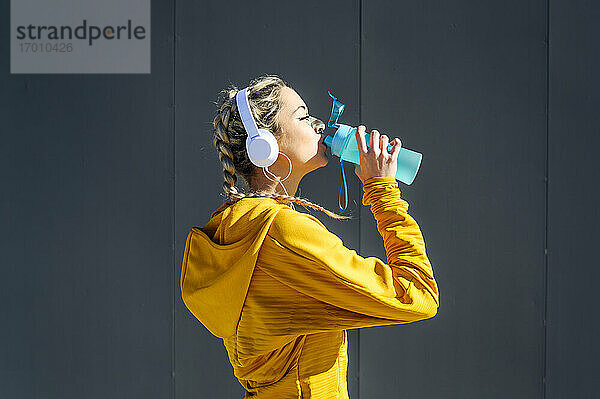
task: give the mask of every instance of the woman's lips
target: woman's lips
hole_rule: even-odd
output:
[[[323,153],[326,154],[327,154],[328,150],[328,146],[323,142],[321,142],[320,145],[323,149]]]
[[[327,147],[327,146],[324,142],[325,137],[326,137],[325,135],[321,135],[321,137],[319,141],[319,144],[325,147],[326,149]]]

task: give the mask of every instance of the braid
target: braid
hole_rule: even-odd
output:
[[[246,193],[247,194],[241,193],[235,194],[234,197],[239,197],[238,199],[244,198],[257,197],[261,197],[272,198],[276,200],[283,201],[288,201],[292,202],[297,203],[305,207],[307,206],[321,211],[331,217],[335,219],[351,219],[351,216],[341,215],[335,213],[327,209],[304,198],[274,193],[256,192]]]
[[[223,187],[226,195],[236,194],[239,193],[235,185],[237,181],[236,172],[234,162],[234,155],[230,145],[232,141],[228,131],[230,122],[230,117],[236,106],[235,102],[232,102],[232,94],[236,95],[230,91],[228,100],[224,102],[214,120],[213,124],[215,131],[213,143],[217,150],[219,159],[222,164],[224,178]]]
[[[236,173],[243,177],[248,187],[252,187],[251,180],[256,168],[249,159],[246,152],[246,141],[247,135],[237,108],[235,97],[239,90],[235,86],[231,86],[221,92],[224,98],[213,121],[214,132],[213,145],[217,150],[219,159],[222,165],[224,181],[222,186],[228,203],[233,203],[243,198],[254,198],[261,197],[272,198],[279,201],[297,203],[323,212],[334,219],[351,219],[351,216],[339,215],[304,198],[260,191],[244,193],[239,191],[236,186],[237,178]],[[266,76],[252,82],[252,95],[258,97],[253,100],[263,126],[272,131],[277,131],[277,119],[280,105],[277,101],[279,96],[278,90],[284,86],[292,87],[276,76]]]

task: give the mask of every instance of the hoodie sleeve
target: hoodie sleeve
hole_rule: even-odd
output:
[[[300,312],[313,315],[307,325],[299,326],[298,331],[304,333],[311,329],[320,331],[408,323],[436,316],[439,303],[439,294],[431,265],[426,255],[424,239],[416,222],[407,212],[409,204],[401,198],[396,180],[392,177],[375,177],[366,181],[363,187],[363,205],[369,205],[377,223],[377,228],[383,239],[387,257],[387,263],[375,257],[362,257],[352,250],[345,247],[339,237],[329,231],[315,217],[286,208],[279,211],[270,228],[260,255],[266,261],[256,264],[265,273],[299,293],[298,304],[288,304]],[[301,311],[302,298],[310,298],[310,309]]]

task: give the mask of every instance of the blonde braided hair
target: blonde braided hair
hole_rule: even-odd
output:
[[[329,216],[335,219],[349,219],[352,217],[337,214],[304,198],[281,194],[258,191],[244,193],[238,190],[236,173],[242,177],[248,187],[252,187],[252,180],[257,168],[249,159],[246,150],[246,139],[247,135],[237,108],[235,97],[239,90],[231,84],[230,87],[221,91],[216,115],[213,121],[214,132],[213,145],[217,150],[219,159],[222,164],[224,178],[223,187],[228,202],[235,202],[243,198],[262,197],[272,198],[278,201],[295,203],[322,211]],[[291,87],[287,82],[274,75],[266,75],[252,80],[248,92],[250,107],[258,127],[267,129],[274,133],[281,131],[278,119],[282,106],[280,99],[280,92],[283,87]],[[322,126],[322,121],[314,122]]]

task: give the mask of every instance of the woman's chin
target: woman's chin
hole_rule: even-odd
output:
[[[315,170],[319,169],[327,165],[328,163],[328,159],[325,157],[320,157],[320,159],[318,159],[318,162],[314,162],[312,167],[310,169],[311,172]]]
[[[325,152],[324,151],[322,158],[321,156],[322,162],[322,163],[321,167],[326,166],[328,164],[329,160],[329,158]]]

